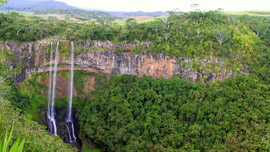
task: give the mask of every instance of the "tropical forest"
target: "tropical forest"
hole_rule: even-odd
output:
[[[206,1],[170,0],[157,2],[153,0],[136,2],[131,0],[98,1],[88,0],[0,0],[0,152],[250,152],[270,152],[270,10],[266,8],[270,3],[264,0],[249,2],[241,0],[241,4],[231,0],[223,0],[226,6],[213,0]]]

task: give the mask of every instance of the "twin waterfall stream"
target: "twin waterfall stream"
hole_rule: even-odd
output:
[[[56,115],[55,108],[55,93],[57,78],[58,59],[58,55],[59,51],[58,52],[59,46],[59,42],[57,42],[54,63],[54,69],[53,66],[53,42],[51,42],[50,57],[50,61],[49,80],[48,99],[48,109],[47,113],[48,127],[50,131],[51,135],[57,135],[57,126],[55,116]],[[71,64],[70,73],[70,83],[68,109],[66,118],[65,120],[69,139],[69,143],[76,142],[76,139],[74,126],[72,118],[72,108],[73,88],[74,68],[74,42],[71,42],[71,55],[70,60]],[[53,71],[53,76],[52,74]]]

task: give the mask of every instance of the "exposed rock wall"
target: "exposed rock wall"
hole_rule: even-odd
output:
[[[55,97],[57,99],[63,99],[63,97],[68,97],[70,92],[70,79],[64,76],[66,75],[62,73],[58,73],[57,76],[56,88]],[[96,89],[95,88],[94,86],[95,84],[95,76],[86,76],[87,81],[85,82],[84,86],[80,86],[80,88],[84,90],[84,92],[78,92],[76,86],[76,84],[73,88],[73,96],[76,97],[88,97],[89,93]],[[49,88],[49,77],[47,76],[46,75],[45,79],[40,76],[37,78],[38,83],[44,85],[48,88]],[[46,97],[48,96],[48,90],[46,89],[41,89],[41,94]]]
[[[212,72],[203,72],[203,70],[196,70],[192,64],[193,61],[200,62],[205,65],[214,63],[220,67],[223,67],[223,60],[215,57],[205,60],[207,59],[200,60],[200,58],[192,59],[187,59],[184,57],[170,57],[163,54],[140,54],[130,53],[130,50],[139,45],[144,45],[149,48],[150,42],[130,43],[114,44],[108,41],[103,42],[99,41],[85,41],[81,42],[77,42],[75,46],[76,53],[75,62],[75,70],[82,70],[90,72],[109,74],[131,74],[141,76],[145,75],[154,77],[155,78],[170,78],[174,76],[178,76],[188,80],[194,82],[204,77],[206,82],[213,80],[223,80],[235,75],[229,70],[225,70],[226,68],[220,70],[219,74]],[[18,73],[15,78],[17,82],[21,82],[33,74],[49,71],[49,64],[54,61],[49,61],[49,56],[50,42],[46,41],[30,42],[19,43],[12,41],[8,41],[4,42],[0,42],[0,49],[3,49],[14,52],[15,56],[13,62],[13,66],[17,66],[20,61],[25,67]],[[69,70],[70,66],[69,63],[69,57],[65,55],[61,51],[62,47],[66,47],[70,45],[70,42],[66,41],[61,41],[59,50],[60,54],[58,60],[59,65],[58,69],[64,71]],[[115,48],[125,48],[124,53],[115,52]],[[247,68],[236,73],[244,73],[248,72]]]

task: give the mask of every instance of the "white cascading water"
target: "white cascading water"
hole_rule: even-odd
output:
[[[70,75],[71,73],[70,80],[70,92],[69,96],[68,111],[66,121],[66,125],[68,131],[69,141],[70,142],[76,142],[76,139],[74,125],[72,119],[72,105],[73,91],[73,87],[74,71],[74,43],[72,40],[71,45],[71,59],[70,57],[71,64]]]
[[[48,109],[47,114],[48,122],[48,126],[50,130],[50,131],[52,135],[52,125],[50,116],[51,112],[51,92],[52,88],[51,90],[52,84],[52,80],[51,82],[52,74],[52,57],[53,59],[52,55],[53,47],[53,42],[51,42],[50,58],[50,62],[49,77],[49,82],[48,97]]]
[[[51,135],[57,135],[57,129],[55,117],[55,111],[54,107],[55,97],[55,93],[57,77],[58,58],[58,54],[59,42],[57,42],[55,57],[54,67],[53,82],[51,81],[52,73],[52,54],[53,46],[51,43],[51,52],[50,57],[51,61],[50,65],[49,84],[49,94],[48,92],[49,98],[48,111],[47,115],[49,122],[49,127]]]

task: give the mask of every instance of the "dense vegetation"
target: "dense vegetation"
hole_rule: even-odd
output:
[[[80,24],[71,22],[54,20],[50,21],[34,18],[28,19],[15,13],[1,14],[1,40],[8,40],[31,41],[39,40],[54,35],[65,35],[66,39],[77,40],[86,40],[86,39],[118,42],[127,41],[133,42],[142,41],[149,41],[153,42],[150,46],[146,46],[132,51],[148,51],[157,53],[164,52],[169,55],[172,55],[194,57],[205,55],[213,54],[217,56],[232,56],[241,53],[252,53],[258,43],[258,37],[253,31],[260,30],[265,30],[262,32],[257,32],[258,36],[263,36],[267,39],[269,39],[269,31],[267,27],[270,25],[269,20],[263,20],[256,17],[256,21],[265,23],[263,24],[249,22],[251,18],[241,18],[242,20],[232,17],[226,16],[220,13],[211,11],[206,13],[198,12],[194,12],[189,14],[173,15],[167,18],[158,19],[155,21],[141,24],[137,24],[135,20],[128,19],[125,26],[116,25],[112,25],[104,20],[99,20],[99,24]],[[59,9],[53,11],[68,11]]]
[[[261,39],[264,43],[264,45],[270,45],[270,17],[252,17],[246,15],[238,17],[241,21],[250,27]]]
[[[8,145],[13,145],[19,137],[24,140],[24,151],[32,151],[36,152],[45,151],[58,151],[64,152],[73,151],[69,145],[64,144],[62,140],[58,137],[53,137],[49,135],[49,133],[44,126],[37,124],[37,122],[32,121],[28,114],[24,113],[23,115],[21,110],[14,108],[9,100],[10,99],[12,100],[13,106],[16,102],[16,107],[22,106],[27,107],[27,100],[22,100],[25,102],[20,104],[21,99],[19,99],[20,95],[16,90],[12,75],[16,73],[18,69],[9,69],[11,63],[10,61],[14,55],[12,53],[2,50],[0,52],[0,139],[4,139],[6,131],[11,131],[13,127],[11,139]]]
[[[58,137],[52,137],[49,133],[44,126],[42,126],[31,120],[28,116],[24,115],[22,115],[20,111],[14,109],[7,100],[0,100],[0,139],[1,139],[5,136],[5,132],[11,130],[12,127],[14,127],[12,140],[11,144],[13,144],[17,139],[19,137],[23,138],[25,141],[24,146],[24,150],[27,151],[35,151],[33,152],[48,151],[71,152],[72,150],[70,146],[66,144],[64,144],[62,140]]]
[[[28,81],[21,82],[19,87],[11,87],[13,94],[10,100],[11,100],[11,104],[15,107],[20,109],[24,112],[28,113],[32,120],[39,122],[46,114],[46,110],[48,102],[48,100],[47,96],[43,96],[44,92],[48,90],[47,86],[43,84],[41,84],[41,80],[43,83],[48,77],[48,73],[45,74],[41,73],[33,76],[26,80]],[[81,95],[86,93],[85,91],[85,87],[83,87],[87,81],[93,74],[86,73],[82,71],[75,71],[74,74],[74,89],[75,87],[77,93]],[[55,100],[55,107],[58,108],[62,108],[66,107],[68,99],[64,97],[59,99],[59,98]],[[69,71],[59,71],[58,73],[58,77],[61,77],[67,79],[65,80],[70,80],[70,75]],[[74,101],[72,102],[76,104],[76,106],[81,106],[84,100],[80,98],[76,100],[74,97]],[[66,84],[66,87],[68,87],[68,84]]]
[[[11,13],[7,13],[6,15],[2,13],[0,15],[0,21],[1,19],[0,28],[1,40],[8,40],[29,41],[33,41],[42,39],[46,37],[55,35],[62,32],[63,34],[62,28],[66,25],[61,22],[55,22],[57,23],[49,22],[48,22],[42,19],[38,19],[28,20],[24,17],[23,16],[18,14],[18,13],[13,12]]]
[[[251,74],[243,75],[228,79],[222,82],[203,84],[191,83],[176,77],[168,80],[164,79],[154,79],[150,77],[137,77],[129,75],[121,75],[107,80],[96,86],[96,91],[91,94],[91,99],[86,102],[85,106],[79,115],[79,120],[82,132],[85,136],[93,140],[109,151],[269,151],[270,147],[269,143],[270,137],[269,131],[270,109],[269,105],[270,89],[269,64],[270,50],[268,49],[262,56],[258,57],[257,68],[253,70]]]

